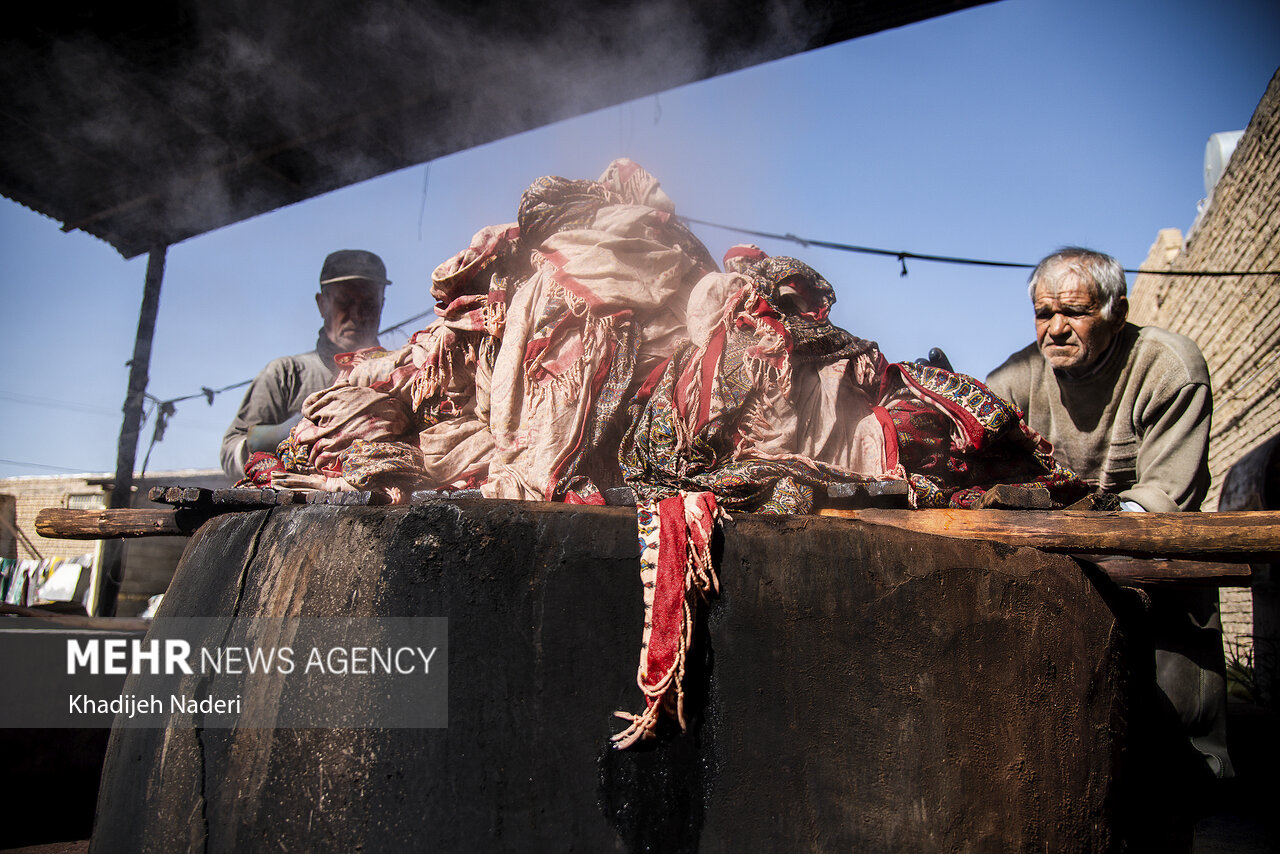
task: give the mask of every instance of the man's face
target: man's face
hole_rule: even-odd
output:
[[[324,322],[324,330],[332,342],[343,352],[377,345],[377,332],[383,305],[383,287],[363,280],[350,280],[322,286],[321,293],[316,295],[316,301]]]
[[[1056,282],[1042,280],[1036,284],[1034,299],[1036,333],[1040,351],[1053,368],[1064,371],[1069,375],[1080,375],[1091,369],[1105,352],[1124,320],[1127,312],[1127,303],[1122,297],[1111,321],[1102,317],[1102,304],[1096,287],[1092,281],[1069,271],[1059,277]]]

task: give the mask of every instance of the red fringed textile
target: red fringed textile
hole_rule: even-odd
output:
[[[271,487],[271,474],[278,471],[282,472],[286,471],[285,467],[276,455],[266,452],[255,452],[250,457],[245,467],[245,478],[235,484],[236,487]]]
[[[616,748],[625,749],[641,739],[653,736],[660,716],[665,709],[685,729],[683,679],[699,603],[720,590],[711,557],[711,540],[716,519],[724,515],[711,492],[681,493],[656,502],[641,502],[637,508],[637,524],[642,545],[641,568],[646,617],[637,681],[646,698],[646,709],[639,714],[618,711],[614,714],[630,722],[628,728],[612,737]]]

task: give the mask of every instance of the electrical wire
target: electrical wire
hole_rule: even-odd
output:
[[[0,399],[13,401],[18,403],[49,408],[53,408],[89,414],[110,415],[114,416],[119,415],[120,410],[86,404],[82,403],[35,396],[0,390]]]
[[[87,469],[79,469],[62,466],[36,463],[6,459],[0,459],[0,464],[5,464],[46,469],[65,472],[80,473],[87,471]]]
[[[1038,265],[1029,263],[998,261],[892,250],[800,237],[792,233],[782,234],[766,232],[712,222],[689,217],[681,217],[685,222],[708,226],[762,238],[793,242],[805,247],[813,246],[841,251],[896,258],[902,265],[901,275],[907,275],[906,259],[965,265],[1021,269],[1033,269]],[[1280,275],[1280,270],[1260,271],[1186,271],[1131,269],[1125,268],[1124,273],[1182,277],[1240,277]]]
[[[900,276],[908,276],[907,259],[961,265],[1017,269],[1035,269],[1036,264],[1021,262],[1000,261],[887,249],[802,237],[791,233],[779,234],[718,223],[691,217],[681,217],[684,222],[716,228],[760,238],[790,242],[806,247],[816,247],[896,259],[901,265]],[[147,398],[154,404],[157,417],[152,438],[143,461],[142,471],[144,475],[153,448],[163,437],[169,420],[176,412],[176,403],[202,397],[212,406],[216,395],[248,385],[253,380],[245,380],[216,389],[202,386],[200,392],[163,400],[148,394]],[[1280,271],[1185,271],[1130,269],[1125,268],[1124,273],[1182,277],[1243,277],[1280,275]],[[379,335],[389,334],[434,312],[427,310],[379,331]],[[430,173],[424,171],[423,201],[424,205]],[[655,100],[655,124],[661,117],[661,103]]]
[[[200,392],[163,400],[144,392],[146,400],[155,405],[153,410],[157,416],[151,440],[146,451],[141,469],[140,476],[145,474],[153,448],[164,436],[170,419],[176,412],[176,404],[182,402],[203,397],[211,407],[215,397],[219,394],[249,385],[253,380],[248,379],[215,389],[202,385]],[[407,325],[434,313],[430,308],[383,329],[378,332],[379,337],[398,330]],[[144,423],[150,413],[144,413]]]

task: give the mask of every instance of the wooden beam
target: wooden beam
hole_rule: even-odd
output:
[[[40,511],[36,518],[36,530],[42,537],[91,540],[129,538],[149,536],[189,536],[208,518],[208,514],[193,513],[189,511],[169,509],[127,509],[77,510],[57,508],[47,508]]]
[[[135,618],[105,617],[95,617],[73,614],[67,614],[35,608],[4,604],[0,604],[0,613],[37,619],[49,624],[71,629],[80,629],[146,632],[150,627],[150,621]]]
[[[953,538],[984,540],[1015,546],[1028,546],[1050,551],[1149,557],[1167,557],[1229,562],[1262,562],[1280,559],[1280,511],[1205,513],[1146,513],[1132,512],[966,510],[941,509],[917,510],[872,509],[850,510],[824,509],[820,514]]]
[[[173,509],[125,508],[100,510],[42,509],[36,517],[36,531],[46,538],[105,540],[154,536],[190,536],[204,523],[215,515],[301,503],[337,506],[374,506],[385,503],[385,496],[368,492],[338,492],[250,489],[209,490],[173,488],[157,488],[150,492],[152,500],[177,503]]]
[[[1252,580],[1252,568],[1250,564],[1156,559],[1112,558],[1113,559],[1090,559],[1110,577],[1119,584],[1174,583],[1213,587],[1249,587]]]

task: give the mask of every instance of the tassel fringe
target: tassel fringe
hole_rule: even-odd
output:
[[[646,614],[641,656],[637,682],[646,699],[646,708],[638,714],[620,711],[614,715],[630,722],[628,727],[611,738],[616,749],[626,749],[641,740],[653,737],[663,712],[675,718],[683,732],[687,727],[684,711],[684,680],[687,655],[691,645],[699,603],[719,593],[719,584],[711,556],[711,537],[717,520],[728,518],[711,493],[680,493],[660,502],[642,502],[636,510],[642,544],[641,568]],[[681,605],[678,625],[667,624],[666,615],[654,612],[654,604],[661,585],[666,596],[665,585],[681,583]],[[659,545],[660,537],[669,544],[682,541],[684,554],[667,554]],[[662,651],[673,646],[670,662],[661,662]],[[684,570],[677,577],[671,564],[677,560]],[[680,531],[661,533],[665,526],[679,526]]]

